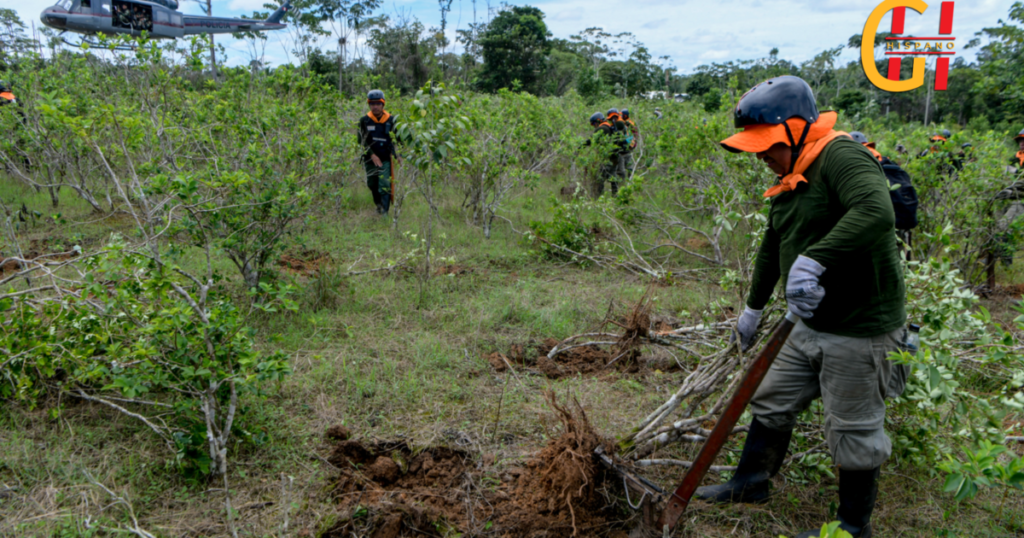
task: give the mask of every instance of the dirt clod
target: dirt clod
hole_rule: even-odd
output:
[[[334,450],[328,461],[337,467],[341,468],[368,463],[374,455],[359,442],[355,441],[346,441],[337,445]]]
[[[383,485],[387,485],[395,482],[398,478],[400,473],[400,469],[397,463],[392,458],[385,456],[379,456],[374,463],[367,467],[366,473],[369,478]]]
[[[336,425],[329,427],[325,434],[328,438],[340,441],[347,441],[351,437],[351,433],[349,429],[342,425]]]

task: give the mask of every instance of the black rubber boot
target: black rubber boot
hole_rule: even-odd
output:
[[[837,516],[840,522],[840,528],[848,532],[855,538],[869,538],[873,535],[870,522],[877,496],[880,467],[871,470],[861,471],[845,471],[840,468],[840,476],[839,491],[840,503]],[[820,530],[813,530],[800,533],[796,538],[814,538],[820,536]]]
[[[780,431],[771,429],[759,422],[755,416],[752,422],[746,439],[737,470],[731,479],[723,484],[698,488],[694,497],[708,502],[721,503],[755,503],[766,502],[769,496],[770,480],[780,469],[790,442],[792,431]]]

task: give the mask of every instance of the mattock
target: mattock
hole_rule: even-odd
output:
[[[630,501],[631,507],[644,509],[644,526],[662,531],[662,536],[669,537],[690,502],[694,493],[704,478],[789,336],[798,319],[794,314],[789,311],[776,328],[763,349],[746,370],[744,377],[679,486],[669,495],[652,483],[617,464],[599,447],[595,452],[595,457],[608,468],[622,476],[628,499],[630,485],[636,491],[640,491],[642,496],[637,507]],[[653,521],[654,506],[667,498],[667,504],[658,516],[657,521]]]

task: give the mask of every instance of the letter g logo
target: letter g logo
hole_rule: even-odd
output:
[[[925,58],[913,58],[913,73],[911,78],[907,80],[890,80],[884,77],[878,70],[875,62],[874,51],[875,38],[880,21],[886,13],[896,8],[907,7],[923,14],[929,6],[921,0],[885,0],[874,9],[866,22],[862,36],[861,47],[861,60],[864,71],[870,82],[880,89],[890,92],[903,92],[915,89],[923,85],[925,80]]]

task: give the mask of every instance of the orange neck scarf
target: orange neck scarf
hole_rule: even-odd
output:
[[[875,149],[869,146],[865,145],[865,146],[872,154],[877,160],[881,162],[883,158],[883,156]]]
[[[386,122],[390,118],[390,114],[386,111],[383,111],[380,119],[379,119],[373,115],[372,111],[367,113],[367,117],[368,116],[376,123],[381,124]]]
[[[0,93],[0,98],[2,98],[11,101],[15,100],[15,96],[13,93],[7,92],[2,92],[4,93]]]
[[[1016,157],[1018,160],[1021,166],[1024,166],[1024,150],[1021,150],[1016,153]]]
[[[779,183],[767,190],[763,196],[769,198],[795,190],[802,183],[807,183],[806,178],[802,175],[813,163],[829,142],[841,136],[849,136],[844,132],[832,130],[837,120],[837,112],[825,112],[820,115],[818,119],[811,127],[806,138],[802,149],[793,167],[792,172],[780,178]],[[795,138],[798,139],[807,123],[800,119],[791,119],[789,124]]]

